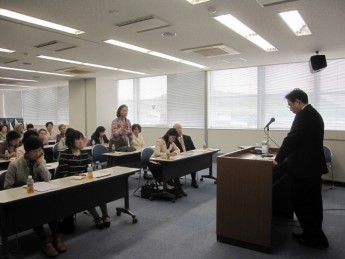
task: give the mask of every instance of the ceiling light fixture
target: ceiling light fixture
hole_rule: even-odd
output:
[[[0,82],[0,86],[11,86],[15,87],[30,88],[34,86],[28,86],[20,85],[6,84],[1,84]]]
[[[0,66],[0,69],[9,70],[25,72],[34,73],[44,74],[60,76],[70,77],[74,77],[74,75],[61,74],[57,73],[48,72],[42,71],[33,70],[23,69],[16,68],[4,67]]]
[[[6,49],[4,48],[0,48],[0,52],[12,53],[16,51],[14,50]]]
[[[264,50],[268,52],[277,51],[278,49],[276,48],[251,29],[236,18],[230,14],[225,14],[227,15],[223,15],[219,16],[213,18],[216,19],[216,20],[229,28],[243,37],[250,41]]]
[[[209,0],[185,0],[188,2],[192,4],[192,5],[199,4],[201,3],[211,1]]]
[[[17,81],[30,82],[39,82],[37,80],[23,79],[15,78],[1,77],[0,78],[0,79],[9,80]]]
[[[38,58],[42,58],[44,59],[56,61],[63,62],[72,63],[87,66],[94,67],[111,70],[118,71],[123,71],[131,73],[145,75],[145,73],[134,71],[122,69],[122,70],[118,68],[107,66],[90,63],[78,61],[65,59],[48,56],[43,55],[39,55]]]
[[[133,45],[118,41],[111,39],[110,39],[103,42],[107,43],[121,47],[127,48],[133,50],[147,54],[155,56],[169,60],[185,64],[204,69],[208,69],[207,68],[206,66],[195,63],[188,61],[162,53],[150,50]]]
[[[150,50],[133,45],[123,42],[111,39],[109,40],[107,40],[103,42],[107,43],[121,47],[136,51],[144,53],[148,53]]]
[[[84,33],[84,31],[82,31],[72,28],[68,27],[58,24],[43,20],[33,17],[25,15],[8,10],[0,8],[0,16],[2,16],[17,20],[18,20],[32,24],[38,25],[44,27],[45,27],[56,30],[61,31],[72,34],[77,35]]]
[[[280,16],[289,27],[294,33],[297,36],[301,36],[310,35],[312,34],[308,26],[305,22],[304,20],[297,10],[292,10],[294,11],[283,12],[279,13]]]

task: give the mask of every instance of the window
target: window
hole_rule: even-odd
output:
[[[231,69],[227,70],[211,71],[209,75],[209,108],[208,106],[209,114],[209,128],[257,128],[257,93],[258,89],[257,84],[257,67],[252,67],[250,68]]]
[[[125,104],[128,106],[129,110],[128,116],[132,123],[138,123],[142,126],[148,126],[167,125],[167,76],[158,76],[156,77],[150,77],[137,79],[123,80],[119,80],[118,85],[118,105]]]
[[[205,72],[194,72],[192,73],[180,74],[168,76],[168,99],[167,97],[168,105],[168,127],[172,127],[176,123],[180,123],[183,127],[190,128],[204,128],[205,112]]]
[[[6,93],[4,98],[5,106],[5,117],[23,117],[26,124],[27,123],[31,123],[35,125],[45,125],[46,121],[51,121],[55,124],[69,124],[69,95],[68,87],[54,87],[16,92]]]
[[[316,74],[317,78],[316,89],[316,96],[318,96],[318,103],[317,108],[320,113],[323,117],[325,125],[325,129],[330,130],[345,130],[345,73],[344,75],[345,67],[345,60],[328,60],[328,67],[320,73]]]

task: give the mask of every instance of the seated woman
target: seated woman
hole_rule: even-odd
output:
[[[138,124],[133,124],[132,127],[133,136],[133,140],[132,144],[135,149],[138,150],[142,150],[145,146],[145,144],[143,136],[141,132],[141,126]]]
[[[92,134],[91,139],[91,143],[96,144],[109,144],[109,141],[106,135],[105,134],[106,129],[102,126],[98,126],[100,127],[97,127],[94,133]]]
[[[66,134],[66,144],[68,149],[61,152],[59,158],[59,169],[58,171],[59,177],[74,175],[87,172],[87,166],[91,163],[89,155],[86,151],[81,151],[84,137],[82,133],[76,130],[69,128]],[[110,226],[110,218],[108,214],[107,205],[105,204],[99,205],[102,212],[102,218],[100,217],[95,208],[90,208],[89,211],[92,215],[94,219],[97,228],[101,229]]]
[[[56,142],[60,142],[63,137],[64,139],[66,132],[66,126],[64,124],[60,124],[58,127],[58,128],[60,132],[60,133],[56,135]]]
[[[137,150],[142,150],[145,148],[145,144],[143,136],[141,132],[141,126],[138,124],[134,124],[132,125],[133,139],[132,146]],[[145,165],[143,166],[144,172],[143,176],[144,178],[145,179],[152,179],[152,176],[147,174],[147,166]]]
[[[6,136],[8,131],[8,126],[5,124],[4,124],[0,126],[0,139],[1,141],[5,141],[6,140]]]
[[[22,157],[13,161],[9,166],[5,177],[4,188],[7,189],[22,185],[26,183],[29,175],[31,175],[35,182],[42,181],[50,181],[51,176],[45,164],[43,157],[43,146],[41,140],[36,136],[31,135],[25,138],[23,142],[25,153]],[[57,220],[48,223],[52,234],[52,241],[48,237],[43,226],[36,226],[34,229],[41,242],[42,250],[47,257],[55,257],[66,251],[66,247],[59,234],[58,229]],[[33,211],[27,213],[35,213],[34,209]]]
[[[165,135],[157,140],[155,144],[155,149],[153,154],[152,157],[159,157],[166,158],[168,154],[170,156],[175,156],[179,154],[180,152],[179,148],[175,145],[174,141],[178,137],[178,133],[176,129],[172,128],[170,128],[165,134]],[[148,166],[150,170],[154,176],[158,181],[162,181],[163,178],[162,173],[163,175],[163,170],[162,165],[153,161],[150,161],[148,165]],[[174,184],[176,188],[174,193],[177,197],[186,196],[188,195],[182,190],[182,189],[180,181],[178,177],[174,179],[173,184],[172,181],[168,182],[171,186],[172,185]]]

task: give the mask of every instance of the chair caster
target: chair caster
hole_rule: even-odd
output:
[[[133,218],[132,221],[133,224],[135,224],[139,221],[138,220],[137,218]]]
[[[214,184],[217,184],[217,181],[214,181]]]
[[[120,216],[121,214],[120,210],[119,212],[118,210],[116,213],[117,216]]]
[[[153,201],[154,199],[151,195],[149,198],[150,201]]]
[[[203,181],[203,178],[201,176],[200,181]]]

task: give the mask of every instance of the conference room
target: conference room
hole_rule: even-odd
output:
[[[343,202],[339,199],[345,179],[345,162],[342,156],[345,136],[343,74],[345,52],[343,32],[345,3],[341,0],[321,1],[296,0],[292,1],[272,0],[213,0],[192,4],[185,0],[167,1],[151,0],[139,1],[83,1],[1,0],[0,8],[0,118],[23,118],[24,124],[33,123],[36,129],[45,128],[45,123],[52,120],[56,133],[60,123],[79,130],[89,138],[98,126],[104,126],[109,137],[117,109],[122,103],[128,106],[128,120],[141,125],[147,146],[153,146],[158,138],[176,123],[182,124],[184,134],[191,136],[197,149],[206,146],[220,150],[217,155],[238,151],[239,146],[256,146],[266,135],[263,128],[272,118],[276,119],[269,127],[270,147],[279,148],[290,129],[294,116],[286,105],[285,95],[295,88],[300,88],[308,94],[310,103],[322,114],[325,125],[324,145],[331,149],[333,170],[323,176],[324,209],[343,209]],[[115,208],[123,205],[123,200],[112,201],[109,207],[112,219],[110,231],[95,232],[86,221],[90,219],[85,214],[77,216],[79,229],[77,235],[64,237],[69,249],[62,257],[73,258],[80,256],[88,257],[98,253],[110,258],[133,257],[156,257],[160,258],[181,257],[258,257],[266,255],[237,247],[217,242],[216,225],[217,184],[211,179],[200,180],[200,175],[209,174],[207,170],[198,173],[198,189],[191,189],[189,175],[184,186],[189,197],[173,203],[157,200],[152,202],[131,195],[138,183],[137,175],[128,177],[130,209],[137,215],[138,223],[133,225],[130,217],[117,217]],[[283,258],[299,252],[304,256],[312,256],[317,253],[291,240],[291,230],[276,223],[273,232],[275,238],[272,245],[272,255]],[[330,248],[317,256],[341,255],[339,227],[343,221],[331,211],[324,211],[324,229],[330,241]],[[18,237],[19,249],[15,248],[16,238],[10,238],[10,244],[19,254],[9,253],[16,258],[42,256],[39,251],[25,245],[35,243],[29,230]],[[72,33],[42,26],[42,20],[32,23],[7,16],[12,12],[17,13],[75,29]],[[285,12],[297,10],[305,22],[296,31],[291,30],[282,18]],[[252,33],[244,34],[226,25],[226,21],[237,19],[235,28],[244,27]],[[103,237],[109,240],[100,250],[92,244]],[[256,35],[267,44],[260,47],[249,35]],[[217,175],[217,159],[213,158],[213,175]],[[298,226],[298,221],[289,223]],[[160,248],[154,245],[159,240]],[[336,187],[329,190],[333,183]]]

